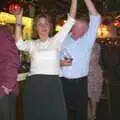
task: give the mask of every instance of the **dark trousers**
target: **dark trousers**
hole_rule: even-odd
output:
[[[66,102],[66,106],[68,110],[68,115],[69,113],[70,112],[74,112],[75,114],[75,120],[87,120],[88,116],[87,118],[88,112],[88,92],[87,77],[83,77],[83,78],[76,79],[72,79],[60,78],[62,79],[63,87],[64,95]]]
[[[25,120],[67,120],[67,114],[65,104],[63,91],[61,81],[59,77],[55,75],[33,75],[29,77],[27,79],[24,91],[23,101],[24,119]]]
[[[4,96],[0,96],[0,120],[16,120],[16,94],[15,93],[11,93],[8,95]]]

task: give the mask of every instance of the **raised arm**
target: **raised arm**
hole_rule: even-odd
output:
[[[93,3],[92,0],[84,0],[85,3],[88,9],[90,18],[89,28],[87,32],[88,36],[90,36],[90,39],[87,40],[89,40],[89,44],[91,47],[94,43],[96,39],[96,34],[99,26],[101,22],[101,16],[98,12]]]
[[[16,23],[15,36],[16,45],[19,50],[24,51],[30,51],[31,49],[31,47],[32,41],[30,40],[23,41],[22,36],[22,21],[23,13],[23,9],[21,10],[19,10],[14,13],[16,17]]]
[[[72,0],[71,3],[70,13],[66,22],[63,26],[62,28],[53,38],[56,43],[56,44],[61,46],[61,45],[67,36],[75,22],[75,19],[74,19],[76,15],[77,7],[77,0]]]
[[[92,0],[84,0],[85,3],[87,7],[90,14],[95,16],[98,15],[98,12],[93,3]]]
[[[77,5],[77,0],[72,0],[71,2],[70,15],[73,19],[74,18],[76,17]]]
[[[15,35],[15,39],[17,43],[19,39],[20,40],[22,37],[22,22],[23,10],[20,10],[22,11],[17,11],[19,12],[15,13],[16,17],[16,24]]]

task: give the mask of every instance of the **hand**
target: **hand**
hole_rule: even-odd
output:
[[[60,64],[62,67],[65,66],[72,66],[72,60],[60,60]]]
[[[16,9],[14,9],[10,12],[15,15],[19,15],[22,10],[23,12],[23,8],[19,7]]]
[[[16,17],[16,23],[21,24],[22,24],[22,20],[23,12],[23,8],[18,8],[18,9],[12,12]]]
[[[8,95],[8,94],[13,90],[6,87],[3,85],[0,87],[3,88],[5,93]]]

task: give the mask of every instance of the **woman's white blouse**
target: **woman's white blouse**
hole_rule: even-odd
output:
[[[19,40],[16,44],[19,50],[24,51],[28,51],[31,57],[31,58],[30,75],[39,74],[57,75],[59,75],[60,69],[59,56],[59,52],[61,48],[61,46],[64,40],[67,36],[72,27],[75,22],[75,21],[72,17],[68,16],[68,20],[67,21],[62,28],[60,32],[59,32],[54,36],[50,38],[48,38],[45,42],[41,42],[38,38],[38,40],[30,40],[22,41],[24,40]]]

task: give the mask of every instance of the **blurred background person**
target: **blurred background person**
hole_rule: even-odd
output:
[[[3,120],[16,120],[16,93],[18,88],[17,81],[17,76],[19,65],[19,54],[15,44],[15,42],[11,33],[7,26],[0,26],[0,119]]]
[[[89,113],[90,111],[89,116],[90,120],[95,120],[96,118],[96,108],[97,104],[99,101],[101,96],[103,85],[103,74],[102,74],[103,72],[99,63],[100,55],[100,51],[101,49],[99,43],[96,42],[93,48],[92,54],[91,56],[90,67],[88,77],[88,89],[89,105],[90,109]]]

